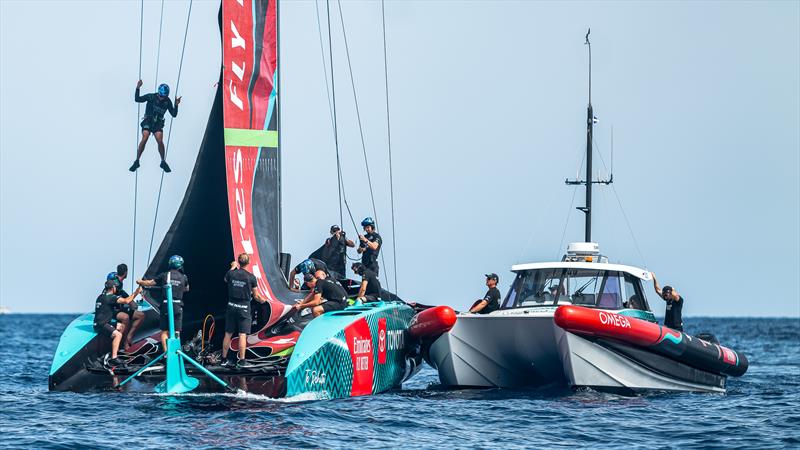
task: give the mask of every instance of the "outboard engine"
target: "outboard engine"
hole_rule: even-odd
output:
[[[718,340],[714,334],[708,333],[698,333],[698,334],[694,336],[705,341],[711,343],[719,345],[720,341]]]

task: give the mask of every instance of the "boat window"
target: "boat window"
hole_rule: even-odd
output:
[[[622,298],[620,286],[619,273],[611,271],[602,270],[570,269],[567,274],[567,281],[566,291],[569,299],[573,304],[577,305],[607,309],[622,309]]]
[[[539,269],[519,272],[503,304],[503,308],[551,305],[556,304],[559,298],[565,291],[563,284],[562,275],[565,269]]]
[[[646,298],[642,284],[640,279],[635,277],[632,274],[624,273],[625,287],[625,294],[627,298],[623,307],[646,311],[650,311]]]

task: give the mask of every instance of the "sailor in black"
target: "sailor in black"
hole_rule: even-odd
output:
[[[116,283],[112,280],[107,280],[104,287],[104,291],[96,299],[93,325],[94,331],[103,336],[110,337],[112,341],[111,350],[111,358],[109,362],[112,366],[121,364],[117,358],[125,327],[121,322],[112,323],[118,305],[133,302],[136,297],[141,293],[141,288],[138,288],[133,295],[122,298],[117,294]]]
[[[138,103],[146,103],[145,114],[141,123],[142,134],[142,138],[138,146],[136,159],[129,170],[133,172],[137,170],[140,166],[140,159],[150,134],[154,135],[158,145],[158,150],[161,157],[161,162],[160,167],[167,173],[172,172],[165,160],[165,147],[163,141],[164,116],[167,111],[175,118],[178,113],[178,106],[181,101],[181,97],[176,97],[174,107],[169,97],[169,87],[165,84],[160,85],[157,92],[143,95],[140,95],[140,89],[143,83],[142,80],[138,80],[135,92],[135,101]]]
[[[119,304],[118,309],[117,320],[123,323],[125,330],[122,347],[126,351],[131,345],[136,332],[143,322],[145,315],[142,311],[138,311],[138,303],[136,301],[125,304]],[[128,268],[126,264],[122,263],[117,266],[117,271],[109,274],[108,278],[115,282],[118,296],[127,297],[128,295],[123,286],[124,281],[127,277],[128,272]]]
[[[480,299],[475,302],[470,309],[469,313],[488,314],[499,309],[501,295],[499,290],[496,287],[499,280],[498,276],[493,273],[489,274],[486,274],[486,286],[489,288],[483,299]]]
[[[333,225],[330,229],[331,236],[327,239],[322,249],[322,258],[327,264],[330,269],[338,275],[337,279],[341,279],[342,275],[346,274],[346,251],[347,247],[355,247],[355,243],[351,240],[347,239],[345,232],[337,225]]]
[[[314,278],[305,283],[314,289],[307,295],[305,299],[297,303],[295,307],[298,311],[308,307],[312,308],[313,317],[317,317],[326,312],[344,309],[347,301],[347,293],[343,287],[338,283],[328,278],[325,273],[321,271],[317,271]]]
[[[353,263],[351,269],[352,267],[353,272],[362,277],[362,279],[357,297],[357,300],[364,302],[373,302],[379,300],[381,293],[381,286],[376,273],[368,269],[361,263]]]
[[[295,291],[299,290],[299,284],[295,277],[299,274],[314,274],[316,271],[321,270],[330,278],[337,279],[339,278],[339,274],[330,271],[327,264],[322,260],[315,258],[308,258],[300,263],[292,269],[289,276],[290,288]]]
[[[225,332],[222,349],[222,366],[228,367],[232,365],[228,359],[228,354],[233,334],[238,332],[238,367],[247,367],[246,359],[246,337],[251,331],[252,316],[250,306],[251,298],[263,303],[267,301],[258,292],[257,278],[245,269],[250,260],[249,255],[242,252],[232,264],[224,279],[228,287],[228,301],[225,319]]]
[[[167,283],[168,277],[172,288],[172,299],[174,319],[174,324],[176,335],[179,335],[182,327],[182,301],[184,293],[189,291],[189,281],[183,270],[184,259],[178,255],[172,255],[169,260],[169,270],[156,276],[156,278],[151,280],[141,279],[136,282],[143,287],[159,287],[163,288]],[[164,351],[166,349],[166,343],[169,336],[169,325],[168,308],[165,289],[164,296],[160,310],[160,319],[159,323],[161,332],[161,340]]]
[[[666,303],[664,326],[679,331],[683,332],[682,313],[682,309],[684,302],[683,297],[678,294],[676,290],[670,286],[664,286],[663,290],[659,286],[654,273],[651,272],[654,284],[654,288],[657,293]]]
[[[361,223],[365,233],[364,235],[359,235],[360,244],[357,250],[362,256],[362,262],[366,267],[377,275],[379,274],[378,256],[382,245],[382,238],[375,230],[375,221],[370,217],[366,217]]]

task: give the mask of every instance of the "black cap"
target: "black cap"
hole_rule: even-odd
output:
[[[499,279],[498,275],[494,273],[489,273],[491,274],[485,274],[486,278],[489,279],[494,279],[495,281],[499,281]]]
[[[673,287],[672,287],[668,285],[666,286],[664,286],[662,290],[662,296],[670,293],[673,291]]]
[[[307,282],[314,280],[316,278],[310,273],[306,273],[304,276],[304,281]]]
[[[337,225],[335,224],[330,227],[330,233],[334,233],[342,229]]]

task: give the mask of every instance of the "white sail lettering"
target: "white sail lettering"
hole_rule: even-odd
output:
[[[233,85],[233,80],[231,80],[229,85],[230,97],[231,100],[239,109],[243,111],[244,109],[243,101],[238,97],[236,88]]]
[[[236,37],[231,38],[231,48],[242,47],[240,48],[245,49],[245,41],[240,35],[232,19],[230,23],[232,32]]]
[[[245,72],[246,63],[244,63],[241,67],[237,64],[234,62],[232,62],[232,69],[231,69],[234,73],[239,79],[241,81],[243,81],[244,74]]]

